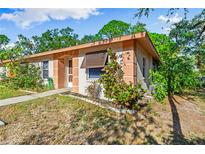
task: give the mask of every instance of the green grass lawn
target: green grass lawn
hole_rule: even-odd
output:
[[[0,84],[0,100],[3,99],[9,98],[17,96],[19,96],[27,94],[28,93],[17,90],[5,87],[6,86],[1,86]]]
[[[0,119],[8,123],[6,126],[0,128],[0,144],[173,144],[172,139],[173,135],[172,122],[172,116],[169,104],[153,104],[151,108],[145,108],[133,116],[126,114],[121,114],[105,109],[99,107],[81,100],[72,98],[68,96],[55,95],[48,97],[12,105],[0,107]],[[189,132],[196,138],[193,144],[204,144],[205,142],[203,135],[205,128],[205,116],[194,106],[198,103],[189,103],[183,98],[176,97],[177,101],[181,101],[177,107],[183,128],[182,130],[186,138],[190,139]],[[189,110],[195,107],[191,115]]]

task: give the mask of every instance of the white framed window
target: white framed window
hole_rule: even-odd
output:
[[[97,79],[101,77],[99,76],[105,72],[102,70],[104,68],[100,67],[98,68],[89,68],[88,71],[88,78],[91,79]]]
[[[42,75],[43,79],[47,79],[49,76],[49,61],[43,61],[42,64]]]

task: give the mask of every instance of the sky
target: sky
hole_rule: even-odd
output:
[[[93,8],[77,9],[73,9],[67,8],[69,9],[0,9],[0,34],[5,34],[11,39],[11,43],[17,41],[17,35],[22,34],[27,37],[30,38],[35,35],[39,35],[49,29],[70,27],[78,34],[80,38],[87,34],[95,34],[107,23],[112,20],[121,20],[128,23],[134,24],[139,20],[133,17],[137,10],[136,8],[108,9],[97,9]],[[155,9],[148,18],[144,17],[139,21],[145,23],[149,31],[153,32],[162,33],[168,33],[170,28],[170,24],[178,22],[182,19],[183,15],[182,11],[177,12],[170,17],[167,17],[166,14],[168,9]],[[188,18],[189,19],[193,18],[196,15],[201,12],[202,9],[189,9]],[[165,22],[170,19],[169,23]]]

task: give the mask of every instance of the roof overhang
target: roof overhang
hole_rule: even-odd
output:
[[[46,56],[50,55],[55,54],[72,51],[88,48],[96,47],[98,46],[107,45],[111,44],[125,41],[130,40],[139,40],[139,41],[152,55],[156,60],[160,60],[159,55],[158,55],[156,50],[154,46],[147,33],[146,32],[143,32],[134,34],[128,35],[126,35],[110,39],[107,39],[99,41],[84,44],[68,47],[59,49],[45,52],[40,53],[27,56],[24,57],[24,59],[29,59]],[[8,60],[6,60],[2,62],[5,63],[11,62]]]
[[[146,33],[144,37],[139,38],[138,41],[145,49],[150,55],[153,55],[151,56],[155,59],[153,60],[156,60],[160,61],[160,58],[158,53],[150,38],[148,34]]]

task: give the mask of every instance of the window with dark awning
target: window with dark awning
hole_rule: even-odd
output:
[[[95,68],[104,67],[107,60],[107,55],[106,51],[102,51],[104,52],[100,52],[90,53],[86,54],[81,66],[81,68]]]

